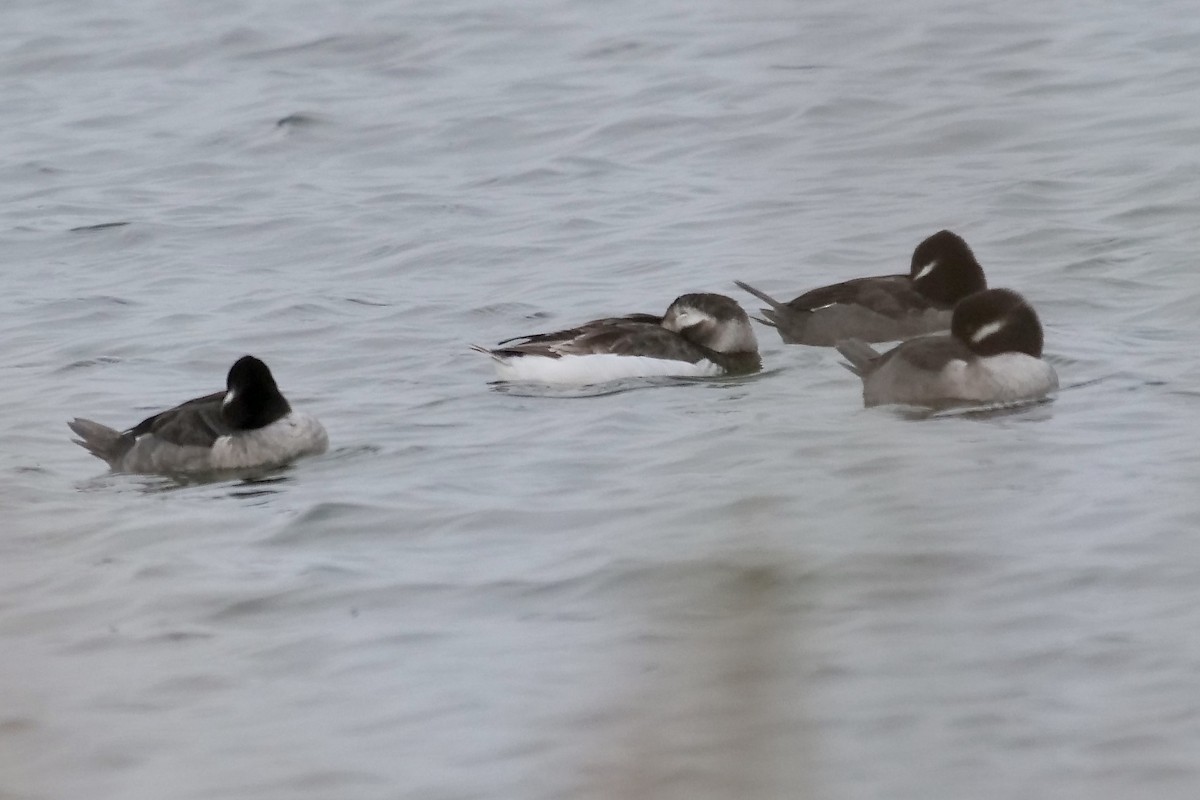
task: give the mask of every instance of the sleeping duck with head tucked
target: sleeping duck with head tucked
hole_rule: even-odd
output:
[[[631,378],[663,376],[682,377],[712,377],[753,373],[762,367],[757,342],[747,314],[733,299],[712,293],[689,293],[676,298],[662,316],[641,313],[598,319],[556,332],[517,337],[500,342],[495,349],[473,346],[475,350],[491,357],[498,378],[503,381],[519,381],[565,385],[586,385]]]
[[[172,475],[187,475],[281,467],[303,456],[319,454],[328,448],[327,434],[320,422],[310,415],[294,411],[281,393],[267,365],[249,354],[236,361],[227,373],[226,390],[193,399],[147,418],[132,428],[120,431],[88,419],[77,418],[67,424],[80,439],[73,440],[118,472]]]
[[[951,231],[943,230],[928,237],[915,248],[908,273],[858,278],[810,290],[788,302],[782,302],[741,281],[736,282],[738,286],[768,304],[759,321],[776,329],[785,343],[833,347],[837,342],[851,337],[868,342],[896,341],[949,329],[954,305],[964,297],[986,288],[986,281],[982,268],[964,239]]]

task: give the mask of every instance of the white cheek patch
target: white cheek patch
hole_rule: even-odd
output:
[[[758,347],[754,332],[749,326],[732,323],[726,323],[719,328],[719,335],[707,345],[717,352],[723,353],[744,352],[752,352],[757,351]]]
[[[918,280],[928,275],[936,268],[939,262],[936,258],[922,267],[915,276],[913,280]]]
[[[675,315],[673,320],[666,320],[664,326],[673,331],[678,332],[698,324],[715,321],[710,315],[691,309],[687,309],[679,312]]]
[[[229,390],[226,394],[222,402],[222,408],[225,408],[237,399],[237,394],[235,390]]]
[[[1003,320],[998,320],[986,324],[979,327],[971,337],[972,343],[978,344],[987,338],[997,333],[1004,328],[1005,324]]]

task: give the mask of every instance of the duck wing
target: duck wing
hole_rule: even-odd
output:
[[[146,434],[151,434],[163,441],[180,446],[211,447],[219,437],[233,432],[233,428],[225,421],[221,413],[225,392],[220,392],[190,400],[180,405],[147,418],[123,434],[132,438]]]
[[[811,311],[827,306],[840,304],[857,305],[889,318],[895,319],[915,311],[920,312],[935,306],[931,300],[918,292],[907,275],[860,278],[811,290],[788,302],[785,306],[794,311]]]
[[[973,352],[962,342],[950,335],[931,335],[908,340],[882,356],[881,363],[894,359],[902,360],[920,370],[931,372],[940,372],[953,360],[968,361],[975,357]]]
[[[626,323],[648,324],[661,326],[663,317],[658,315],[636,313],[620,317],[614,317],[594,320],[572,328],[542,334],[524,335],[514,337],[498,342],[498,346],[513,344],[513,348],[529,344],[534,344],[558,342],[584,335],[589,331],[607,327],[618,327]]]
[[[631,315],[627,317],[598,320],[564,331],[538,335],[510,341],[516,343],[492,352],[501,356],[534,355],[555,358],[566,356],[609,354],[679,360],[694,363],[706,357],[706,353],[677,334],[662,327],[661,318],[653,315]]]

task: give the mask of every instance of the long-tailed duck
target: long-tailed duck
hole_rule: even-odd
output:
[[[583,385],[628,378],[657,376],[706,377],[755,372],[761,367],[755,335],[746,312],[731,298],[713,293],[693,293],[679,296],[662,315],[640,314],[598,319],[562,331],[513,338],[500,342],[496,349],[472,348],[491,357],[500,380]]]

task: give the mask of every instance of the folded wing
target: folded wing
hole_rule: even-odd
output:
[[[226,393],[220,392],[188,401],[176,407],[147,418],[123,434],[132,438],[145,434],[153,434],[156,438],[168,443],[181,446],[211,447],[218,438],[235,432],[221,416],[221,407]]]

